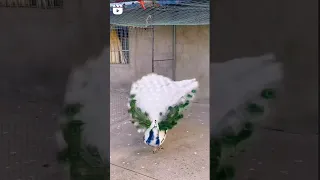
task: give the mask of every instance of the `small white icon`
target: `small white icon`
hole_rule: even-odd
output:
[[[114,6],[113,9],[113,14],[116,15],[121,15],[123,12],[123,8],[121,4],[118,4]]]

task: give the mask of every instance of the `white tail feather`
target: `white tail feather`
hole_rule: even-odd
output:
[[[263,56],[247,58],[236,59],[222,63],[212,64],[210,68],[213,73],[213,79],[210,80],[215,83],[210,90],[211,91],[210,96],[215,100],[211,102],[210,112],[213,117],[214,129],[210,132],[214,134],[219,134],[219,131],[229,126],[235,127],[242,123],[240,121],[239,115],[243,114],[244,109],[242,105],[249,100],[258,101],[264,105],[266,105],[266,101],[260,98],[259,93],[265,88],[275,88],[274,85],[279,83],[282,79],[282,64],[275,61],[275,58],[271,53]]]

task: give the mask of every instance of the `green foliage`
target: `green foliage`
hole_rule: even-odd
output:
[[[232,135],[224,135],[220,137],[210,138],[210,176],[215,180],[230,180],[234,179],[236,170],[232,165],[223,164],[222,159],[223,161],[223,151],[224,147],[236,147],[240,143],[250,138],[253,133],[254,129],[254,125],[248,120],[244,125],[242,129],[236,134]],[[253,103],[249,103],[246,109],[249,113],[257,115],[262,115],[264,112],[264,107],[260,105]],[[261,96],[265,99],[270,99],[275,98],[275,91],[272,89],[265,89],[261,92]]]
[[[72,179],[81,180],[104,180],[110,178],[109,164],[104,164],[102,159],[96,147],[89,145],[84,145],[83,143],[82,134],[84,123],[80,120],[73,119],[75,115],[81,111],[82,105],[80,104],[69,104],[65,106],[64,111],[63,111],[69,119],[68,123],[63,125],[63,133],[64,139],[69,146],[58,153],[57,158],[60,163],[68,163],[70,166],[70,174]]]

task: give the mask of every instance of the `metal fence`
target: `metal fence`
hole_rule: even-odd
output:
[[[144,1],[144,8],[140,5],[139,1],[123,0],[110,0],[110,20],[111,24],[139,26],[144,27],[150,25],[208,25],[210,22],[210,1],[208,0],[162,0]],[[122,10],[124,12],[120,15],[113,15],[113,8],[119,9],[119,6]]]
[[[113,64],[128,64],[129,62],[129,53],[130,55],[129,48],[129,28],[124,26],[111,26],[110,33],[110,63]]]
[[[111,87],[110,92],[110,124],[116,124],[123,121],[128,121],[130,118],[128,113],[127,102],[128,104],[129,91],[130,91],[129,87],[125,87],[121,88],[120,87],[114,88],[116,87]]]

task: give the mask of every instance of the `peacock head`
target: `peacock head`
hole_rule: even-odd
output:
[[[159,121],[156,120],[152,121],[152,122],[150,126],[151,129],[157,128],[158,130],[159,128],[158,122]]]

